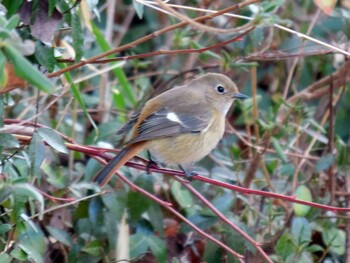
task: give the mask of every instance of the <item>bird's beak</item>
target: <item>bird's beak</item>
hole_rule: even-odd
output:
[[[249,97],[241,93],[235,93],[233,96],[233,98],[238,99],[248,99]]]

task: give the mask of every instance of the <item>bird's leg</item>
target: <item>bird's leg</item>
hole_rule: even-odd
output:
[[[192,177],[197,174],[194,170],[190,170],[186,169],[181,165],[179,163],[179,167],[185,174],[185,176],[187,180],[192,181]]]
[[[158,165],[152,158],[150,151],[148,149],[147,153],[149,161],[147,165],[146,170],[147,174],[148,174],[152,173],[150,172],[150,168],[153,166],[158,166]]]

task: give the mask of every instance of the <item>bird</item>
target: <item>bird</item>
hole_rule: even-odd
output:
[[[235,83],[225,75],[217,73],[207,73],[194,79],[185,85],[174,87],[147,101],[141,109],[135,114],[130,119],[120,130],[119,134],[126,133],[131,131],[131,135],[130,139],[116,156],[104,167],[98,172],[94,179],[101,187],[107,184],[113,175],[128,161],[140,152],[146,150],[150,153],[150,156],[160,162],[170,166],[177,165],[184,171],[188,178],[194,173],[187,170],[196,162],[200,160],[210,153],[216,146],[224,135],[225,127],[225,117],[235,99],[246,99],[249,97],[240,93]]]

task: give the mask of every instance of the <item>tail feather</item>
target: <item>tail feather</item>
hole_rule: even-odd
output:
[[[138,152],[142,150],[142,145],[144,144],[132,144],[132,145],[124,147],[106,166],[101,169],[95,177],[93,181],[98,183],[101,187],[107,184],[111,178],[115,173],[118,170],[128,161],[135,156]]]

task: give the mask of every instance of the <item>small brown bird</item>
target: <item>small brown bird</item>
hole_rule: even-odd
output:
[[[94,180],[101,186],[105,185],[110,179],[113,174],[129,160],[142,150],[148,150],[150,154],[160,161],[170,165],[179,165],[190,177],[190,173],[185,170],[191,166],[194,162],[198,161],[207,155],[218,143],[224,134],[225,128],[225,117],[232,103],[236,99],[246,99],[247,96],[239,93],[236,85],[225,75],[213,73],[208,73],[193,80],[185,85],[173,88],[147,101],[141,111],[133,116],[123,127],[119,132],[122,133],[133,130],[131,138],[124,148],[97,174]]]

